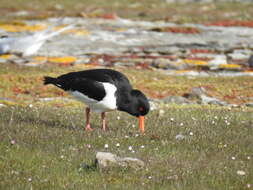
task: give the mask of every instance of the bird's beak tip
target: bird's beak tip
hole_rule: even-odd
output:
[[[141,133],[143,134],[144,132],[144,116],[139,116],[139,128]]]

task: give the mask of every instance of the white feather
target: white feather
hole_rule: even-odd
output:
[[[20,53],[24,56],[29,56],[35,54],[47,40],[61,33],[66,30],[70,29],[74,27],[74,25],[71,25],[64,27],[56,31],[53,31],[53,26],[43,31],[37,32],[31,35],[22,36],[18,37],[14,37],[0,38],[0,54],[11,53]]]
[[[104,87],[106,95],[101,101],[98,101],[94,99],[90,98],[82,93],[78,91],[67,91],[78,100],[86,104],[92,111],[100,113],[102,112],[109,111],[117,109],[115,93],[117,89],[115,86],[109,83],[102,83]]]

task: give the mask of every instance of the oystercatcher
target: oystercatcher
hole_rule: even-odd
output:
[[[123,111],[128,113],[139,118],[139,126],[141,133],[144,133],[144,117],[149,111],[150,107],[149,102],[146,96],[139,90],[133,89],[127,77],[121,73],[117,71],[109,69],[91,69],[77,72],[73,72],[62,75],[56,78],[45,76],[44,79],[44,85],[52,84],[62,89],[70,94],[80,101],[87,105],[86,112],[86,123],[85,130],[93,130],[90,126],[90,111],[101,113],[102,123],[102,129],[106,130],[105,112],[116,110]]]

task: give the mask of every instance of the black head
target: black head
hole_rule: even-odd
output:
[[[141,91],[137,90],[132,90],[129,95],[128,100],[129,101],[124,101],[124,103],[119,109],[119,110],[124,111],[132,115],[137,117],[146,115],[149,112],[150,108],[149,102],[147,98]]]

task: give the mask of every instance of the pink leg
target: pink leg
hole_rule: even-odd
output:
[[[93,130],[90,126],[90,108],[87,107],[86,110],[86,123],[85,130],[88,131],[92,131]]]
[[[106,113],[104,112],[101,113],[102,123],[102,127],[101,127],[103,131],[106,131],[106,119],[105,121]]]

